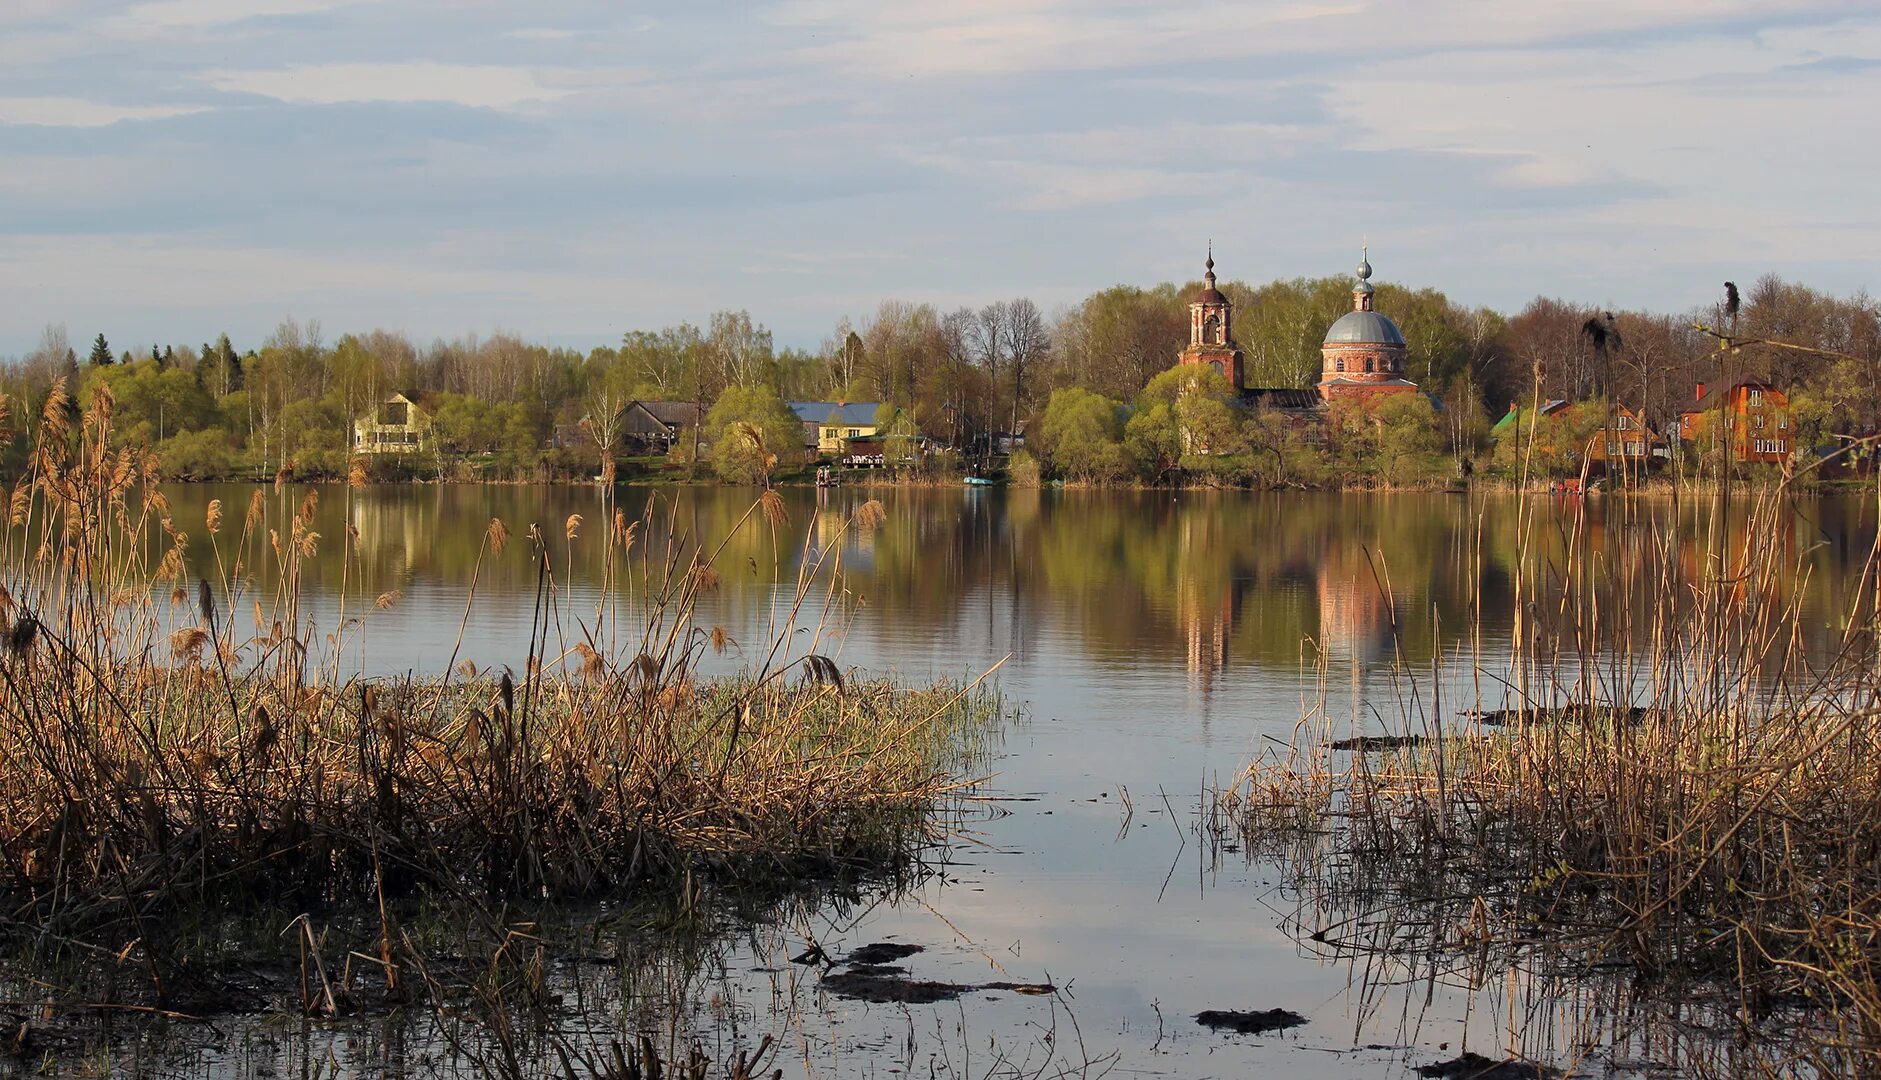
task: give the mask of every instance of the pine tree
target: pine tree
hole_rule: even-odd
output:
[[[95,340],[89,356],[89,363],[95,366],[109,365],[114,362],[112,351],[104,335],[100,333]]]

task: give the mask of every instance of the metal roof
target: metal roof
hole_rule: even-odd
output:
[[[873,426],[880,402],[812,402],[789,402],[789,406],[802,422],[815,424],[832,423],[848,426]]]
[[[1381,344],[1402,346],[1406,343],[1395,322],[1377,311],[1351,311],[1339,318],[1329,329],[1324,339],[1324,344]]]

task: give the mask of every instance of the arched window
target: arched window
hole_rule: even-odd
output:
[[[1364,369],[1366,373],[1373,373],[1374,369],[1374,359],[1368,356],[1365,361],[1365,365]]]
[[[1346,369],[1345,361],[1342,359],[1336,361],[1335,369],[1337,373],[1344,373]]]
[[[1210,344],[1221,344],[1220,331],[1220,318],[1214,314],[1210,314],[1204,322],[1203,333],[1204,342]]]
[[[1210,365],[1217,375],[1224,375],[1223,366],[1221,362],[1218,360],[1216,361],[1211,361]]]

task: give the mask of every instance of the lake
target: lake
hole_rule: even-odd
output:
[[[752,512],[755,491],[493,486],[314,489],[318,552],[303,566],[301,617],[330,639],[323,658],[344,674],[436,673],[454,660],[521,671],[545,590],[559,599],[545,631],[551,657],[582,643],[628,658],[637,650],[644,592],[602,603],[604,540],[615,519],[635,524],[631,563],[654,568],[668,552],[718,547],[719,582],[697,611],[701,631],[724,630],[725,651],[699,646],[707,672],[760,664],[780,633],[791,658],[815,648],[846,668],[913,681],[972,678],[989,670],[1020,714],[1000,739],[983,802],[970,805],[946,867],[907,895],[731,933],[669,998],[695,1022],[780,1035],[787,1075],[987,1074],[1004,1053],[1016,1074],[1117,1071],[1117,1075],[1395,1077],[1466,1047],[1491,1056],[1518,1049],[1565,1066],[1582,1057],[1625,1074],[1664,1052],[1660,1030],[1620,1028],[1519,971],[1428,983],[1309,940],[1312,916],[1273,862],[1225,853],[1200,830],[1208,790],[1228,784],[1253,757],[1286,746],[1304,717],[1355,733],[1400,731],[1409,717],[1511,705],[1510,638],[1518,602],[1545,626],[1553,574],[1609,581],[1613,618],[1714,566],[1708,501],[1373,495],[887,489],[783,492],[786,521]],[[1804,572],[1793,601],[1810,613],[1803,649],[1830,654],[1842,637],[1843,606],[1876,539],[1873,501],[1829,498],[1796,502],[1755,527],[1732,529],[1724,554],[1774,544]],[[203,485],[165,489],[197,574],[244,579],[238,617],[276,620],[274,556],[265,535],[302,507],[309,489]],[[788,961],[813,939],[832,954],[886,939],[927,947],[905,963],[917,978],[1057,984],[1058,998],[986,991],[936,1005],[865,1004],[820,992],[813,973]],[[1194,1023],[1200,1010],[1282,1008],[1308,1018],[1285,1035],[1219,1035]],[[1577,530],[1599,556],[1590,565],[1551,565]],[[245,547],[235,540],[256,489],[263,520]],[[856,508],[874,498],[887,513],[879,527],[855,527]],[[208,500],[225,506],[215,548],[204,540]],[[822,560],[808,603],[797,604],[799,571]],[[485,541],[492,518],[511,534],[501,554]],[[547,577],[532,554],[532,525],[551,558]]]

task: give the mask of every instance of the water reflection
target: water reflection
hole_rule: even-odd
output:
[[[1449,1044],[1660,1057],[1664,1035],[1614,1014],[1590,1030],[1546,975],[1482,973],[1463,988],[1413,985],[1404,971],[1367,971],[1298,939],[1298,898],[1269,861],[1231,867],[1206,861],[1193,831],[1203,791],[1291,729],[1326,693],[1330,712],[1365,727],[1396,716],[1407,675],[1436,676],[1450,709],[1506,704],[1506,687],[1466,677],[1471,659],[1506,666],[1519,604],[1536,648],[1568,652],[1587,605],[1622,634],[1645,635],[1653,605],[1679,604],[1692,582],[1730,578],[1748,553],[1775,550],[1802,571],[1779,592],[1745,601],[1800,604],[1805,651],[1823,656],[1839,648],[1877,531],[1871,500],[1802,500],[1729,530],[1714,530],[1708,500],[1528,500],[1443,496],[903,490],[785,491],[788,524],[750,513],[756,493],[715,489],[603,492],[589,487],[322,488],[313,526],[324,538],[306,573],[307,609],[324,633],[360,614],[342,660],[350,670],[437,670],[464,625],[463,655],[483,665],[520,664],[539,580],[528,536],[535,525],[571,619],[556,632],[630,644],[648,596],[639,581],[671,553],[718,545],[721,583],[698,614],[741,644],[708,661],[727,667],[751,661],[791,614],[797,571],[818,558],[840,562],[840,587],[796,619],[843,630],[825,649],[847,664],[917,678],[978,672],[1009,656],[1000,683],[1027,716],[1009,737],[990,791],[1013,799],[977,821],[955,867],[908,895],[857,914],[811,910],[724,942],[717,977],[685,992],[694,1016],[710,1019],[701,994],[761,1026],[783,1015],[771,1002],[816,1003],[788,1023],[814,1046],[793,1073],[868,1074],[913,1026],[928,1037],[939,1013],[821,1000],[807,976],[778,991],[777,970],[812,939],[851,945],[888,938],[928,944],[923,977],[1068,983],[1092,1055],[1119,1052],[1123,1069],[1178,1075],[1398,1076]],[[249,595],[267,597],[275,587],[267,534],[301,506],[304,490],[262,491],[262,522],[244,545],[234,538],[253,489],[193,487],[168,492],[199,572],[215,576],[239,562]],[[1296,1008],[1311,1022],[1282,1039],[1229,1040],[1197,1031],[1189,1017],[1204,1008]],[[972,999],[950,1013],[974,1038],[1028,1046],[1051,1006]],[[639,524],[630,559],[608,555],[605,538],[616,513]],[[210,497],[232,508],[214,548],[198,526]],[[888,509],[879,528],[857,528],[856,508],[873,497]],[[499,555],[485,543],[489,520],[499,517],[516,539]],[[623,596],[603,600],[606,575],[624,582]]]

